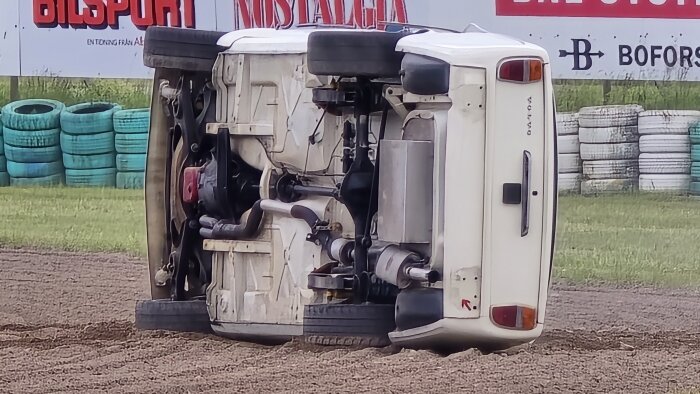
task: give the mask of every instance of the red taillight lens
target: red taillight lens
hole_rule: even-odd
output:
[[[527,83],[536,82],[542,80],[543,74],[543,64],[540,60],[532,59],[520,59],[516,60],[510,60],[502,63],[499,69],[499,79],[505,81],[523,83]]]
[[[537,314],[536,309],[522,306],[500,306],[491,308],[491,319],[495,324],[504,328],[520,330],[531,330],[535,328],[537,324]]]
[[[183,177],[182,190],[182,198],[183,202],[189,204],[193,204],[197,203],[198,199],[198,190],[199,174],[202,167],[189,167],[184,169]]]

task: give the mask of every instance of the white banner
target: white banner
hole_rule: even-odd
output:
[[[142,48],[145,28],[150,25],[225,31],[256,27],[292,28],[301,25],[341,25],[362,28],[384,28],[387,23],[397,22],[462,29],[472,22],[492,32],[507,34],[543,46],[550,53],[555,78],[578,79],[700,80],[700,43],[695,42],[700,33],[700,1],[672,0],[4,0],[0,13],[0,38],[0,75],[50,75],[72,77],[147,78],[152,74],[142,64]]]

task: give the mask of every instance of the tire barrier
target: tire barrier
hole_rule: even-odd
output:
[[[124,110],[116,112],[114,116],[115,140],[117,171],[116,187],[120,189],[142,189],[144,186],[146,162],[146,156],[148,149],[148,142],[150,122],[150,109],[136,109],[134,110]]]
[[[10,181],[8,172],[7,174],[6,159],[4,153],[3,131],[2,114],[0,111],[0,187],[4,187],[9,186]]]
[[[638,115],[644,108],[636,105],[617,106],[599,106],[582,108],[579,114],[580,130],[579,128],[580,153],[583,164],[581,194],[586,195],[596,195],[608,193],[617,193],[635,190],[638,184],[639,170],[638,159],[640,152],[639,146]]]
[[[563,113],[556,116],[557,126],[558,170],[559,176],[558,188],[560,193],[580,193],[581,173],[582,165],[580,153],[578,113]]]
[[[63,153],[66,179],[66,185],[75,187],[116,187],[116,164],[114,118],[115,114],[122,110],[122,106],[112,103],[100,102],[78,104],[65,109],[61,115],[61,129],[60,142]]]
[[[62,103],[52,100],[22,100],[7,105],[2,109],[4,168],[11,185],[34,186],[45,186],[58,184],[62,182],[64,169],[62,161],[60,143],[60,116],[65,107]]]
[[[700,111],[646,111],[639,114],[640,146],[640,190],[647,192],[665,192],[686,194],[690,191],[691,143],[689,132],[692,126],[700,120]]]
[[[691,179],[691,183],[689,191],[691,195],[700,196],[700,121],[699,121],[692,124],[689,129],[689,137],[691,145],[691,151],[690,155],[691,167],[690,171]]]

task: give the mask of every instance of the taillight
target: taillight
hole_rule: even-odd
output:
[[[535,328],[537,324],[537,313],[536,309],[522,306],[516,306],[500,306],[491,308],[491,318],[494,323],[495,324],[504,328],[519,330],[531,330]]]
[[[201,167],[189,167],[184,169],[183,175],[182,192],[182,199],[184,203],[190,204],[194,204],[198,202],[198,190],[199,176]]]
[[[543,76],[543,65],[542,61],[535,59],[517,59],[515,60],[509,60],[501,64],[498,73],[499,79],[504,81],[522,83],[530,83],[542,80]]]

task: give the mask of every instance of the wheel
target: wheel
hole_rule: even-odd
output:
[[[116,133],[131,133],[148,134],[150,123],[150,109],[146,108],[140,109],[124,110],[116,112],[114,116],[114,129]]]
[[[28,148],[14,147],[9,145],[5,145],[5,155],[7,160],[22,163],[44,163],[57,161],[61,160],[61,147],[57,146],[33,148]]]
[[[558,136],[557,141],[558,153],[563,154],[579,154],[580,150],[580,144],[578,135],[567,135],[565,136]]]
[[[557,134],[561,136],[566,135],[574,135],[579,133],[578,113],[557,113],[556,117],[557,127]]]
[[[144,52],[144,65],[151,68],[160,68],[200,72],[211,72],[217,57],[220,52],[226,49],[217,45],[218,40],[226,33],[218,32],[153,26],[147,29],[145,37]]]
[[[144,172],[146,165],[146,154],[117,154],[116,159],[116,167],[118,171],[123,172],[131,172],[135,171],[140,172]]]
[[[639,135],[660,134],[674,134],[687,135],[689,129],[692,125],[700,120],[700,111],[652,110],[654,111],[646,111],[639,114]]]
[[[590,128],[623,126],[634,125],[638,125],[638,114],[644,109],[640,106],[636,105],[615,105],[611,106],[598,106],[582,108],[579,112],[579,121],[580,127]]]
[[[642,174],[689,174],[691,167],[690,153],[659,153],[655,154],[651,153],[642,153],[639,158],[639,169]]]
[[[31,178],[10,178],[10,185],[17,187],[40,187],[57,186],[61,185],[64,181],[64,175],[62,174],[58,174],[45,177]]]
[[[382,77],[398,77],[400,72],[403,53],[395,51],[399,40],[407,35],[404,33],[393,33],[377,31],[318,31],[310,33],[308,41],[308,68],[310,73],[325,76],[381,78]]]
[[[559,174],[576,173],[580,173],[582,166],[582,162],[579,154],[575,153],[576,154],[561,154],[558,156],[559,160]]]
[[[138,134],[125,134],[117,133],[115,137],[115,148],[118,154],[146,154],[148,151],[148,143],[149,135],[144,133]]]
[[[22,100],[11,103],[2,108],[2,121],[4,126],[17,130],[27,130],[31,131],[38,130],[49,130],[59,128],[60,124],[60,115],[65,107],[63,103],[53,100]]]
[[[579,128],[579,139],[581,143],[598,144],[623,143],[630,142],[637,142],[639,138],[638,130],[637,126],[616,126],[612,127],[586,128]]]
[[[622,143],[618,144],[580,144],[580,155],[583,161],[598,160],[612,160],[637,159],[639,155],[639,144],[635,143]]]
[[[206,301],[202,300],[181,301],[161,300],[145,300],[136,302],[135,311],[135,325],[137,329],[144,330],[159,330],[181,332],[192,332],[209,334],[214,332],[211,328],[209,316]]]
[[[637,160],[596,160],[583,162],[583,175],[586,180],[595,180],[626,179],[637,178],[639,175],[639,164]]]
[[[5,126],[3,134],[4,142],[11,146],[31,148],[38,147],[49,147],[59,145],[60,141],[60,129],[42,130],[16,130]]]
[[[691,176],[683,174],[645,174],[640,176],[639,181],[639,188],[641,191],[656,192],[687,193],[689,190],[691,182]]]
[[[92,155],[74,155],[66,153],[63,153],[63,157],[64,167],[67,169],[88,169],[111,168],[115,168],[116,158],[116,153],[111,153]]]
[[[77,170],[69,169],[65,171],[65,180],[67,186],[76,187],[116,187],[116,168],[106,168],[104,169],[87,169]]]
[[[92,155],[113,153],[115,150],[115,133],[111,131],[97,134],[87,135],[80,134],[75,135],[64,132],[61,133],[60,139],[63,152],[74,155]]]
[[[396,329],[394,304],[315,304],[306,306],[304,312],[304,341],[313,344],[327,346],[349,346],[372,347],[383,347],[392,344],[387,335]]]
[[[118,172],[116,176],[116,187],[119,189],[143,189],[145,180],[145,172]]]
[[[70,134],[75,135],[96,134],[114,131],[114,124],[113,119],[115,112],[121,110],[121,106],[112,103],[102,102],[96,102],[94,103],[85,103],[79,104],[66,108],[61,114],[61,126],[62,130]]]
[[[63,173],[64,169],[63,164],[59,159],[59,161],[44,163],[18,163],[10,161],[6,162],[7,171],[12,178],[37,178],[46,177]]]
[[[688,134],[682,135],[645,135],[640,137],[639,144],[640,153],[685,153],[690,152],[691,148],[690,139]]]
[[[578,173],[569,173],[565,174],[558,174],[558,191],[563,194],[579,194],[581,191],[581,187],[582,175]]]

